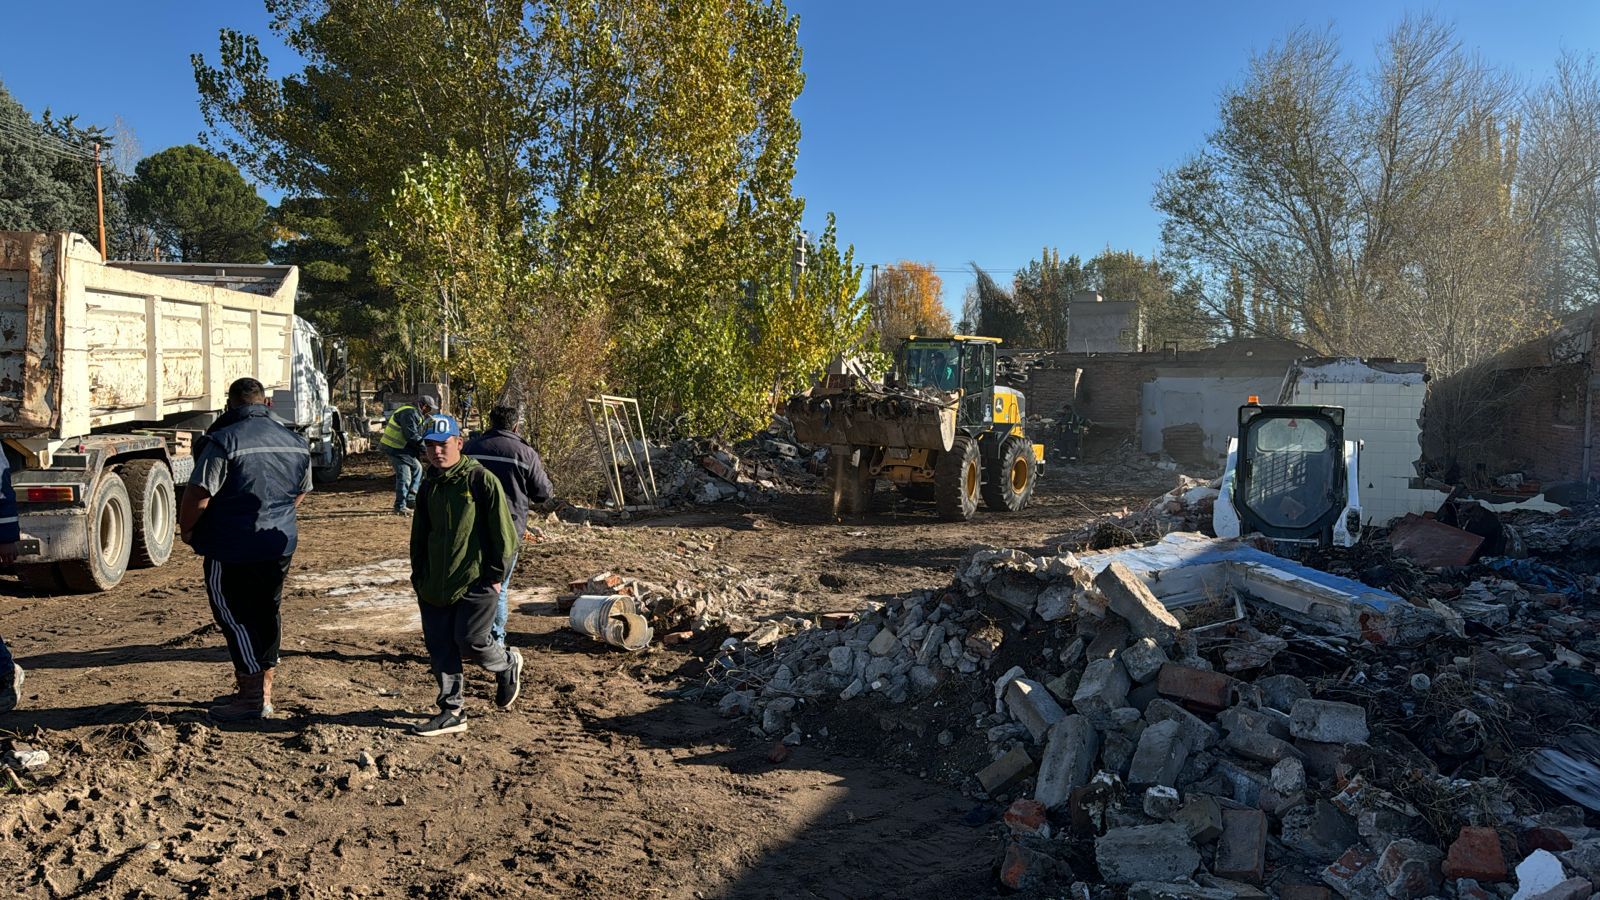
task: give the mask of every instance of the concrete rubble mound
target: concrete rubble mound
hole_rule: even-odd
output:
[[[1471,566],[1426,570],[1379,539],[1293,563],[1245,543],[1180,532],[1119,549],[1035,553],[981,547],[960,560],[951,583],[836,615],[774,619],[720,646],[703,689],[706,699],[765,739],[863,755],[963,788],[974,804],[967,823],[994,829],[997,879],[1008,889],[1071,897],[1499,898],[1593,896],[1600,883],[1600,684],[1600,564],[1583,543],[1600,525],[1596,509],[1575,510],[1519,520],[1523,557],[1481,557]],[[1151,504],[1163,516],[1178,516],[1209,499],[1197,482]]]

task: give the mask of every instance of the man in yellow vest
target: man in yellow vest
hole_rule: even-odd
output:
[[[380,441],[381,448],[389,459],[395,475],[394,515],[409,516],[416,503],[424,468],[420,458],[422,453],[422,439],[424,426],[437,407],[437,401],[429,395],[419,395],[415,406],[405,405],[395,410],[385,423]]]

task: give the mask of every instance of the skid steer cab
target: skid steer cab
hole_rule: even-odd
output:
[[[1344,440],[1344,408],[1320,406],[1261,406],[1254,396],[1238,412],[1239,436],[1230,440],[1220,496],[1214,508],[1213,525],[1219,538],[1258,534],[1272,540],[1282,555],[1294,555],[1306,546],[1354,546],[1360,535],[1359,464],[1360,442]]]
[[[791,399],[786,407],[800,441],[830,445],[833,512],[866,512],[866,499],[879,479],[890,481],[912,500],[933,501],[942,520],[965,521],[976,513],[980,500],[993,511],[1023,510],[1033,493],[1043,464],[1043,446],[1030,443],[1024,431],[1025,397],[1015,389],[996,385],[996,355],[999,339],[967,336],[913,337],[906,339],[897,350],[894,371],[882,386],[849,377],[831,376],[809,392]]]

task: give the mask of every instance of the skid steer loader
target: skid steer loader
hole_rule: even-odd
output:
[[[996,338],[958,336],[934,338],[913,336],[900,344],[891,375],[882,386],[858,376],[830,375],[810,390],[790,398],[785,408],[800,442],[829,445],[832,513],[865,513],[867,499],[878,478],[892,482],[910,499],[934,501],[940,518],[953,522],[971,519],[981,499],[992,511],[1018,511],[1027,505],[1042,469],[1044,447],[1030,442],[1024,432],[1025,398],[1017,389],[996,385]]]

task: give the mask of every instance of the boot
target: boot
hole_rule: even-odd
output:
[[[233,691],[229,693],[218,695],[212,702],[212,706],[224,705],[237,700],[241,693],[242,689],[242,684],[241,679],[245,676],[236,669],[233,675],[234,679],[233,684]]]
[[[239,676],[240,688],[239,694],[229,702],[213,707],[208,711],[208,716],[213,722],[222,723],[244,722],[262,719],[268,716],[272,710],[265,704],[264,687],[267,676],[263,673],[254,675],[243,674]]]

